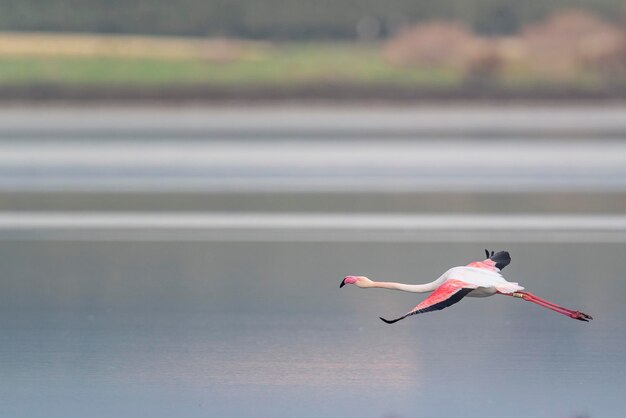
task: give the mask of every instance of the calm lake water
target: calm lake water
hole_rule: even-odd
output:
[[[396,417],[623,417],[626,406],[626,278],[626,110],[616,107],[583,109],[474,109],[463,116],[463,109],[288,110],[283,120],[284,109],[0,109],[0,238],[0,335],[0,411],[10,417]],[[510,297],[469,298],[445,310],[386,325],[377,316],[397,316],[415,306],[424,296],[390,291],[337,287],[345,274],[363,274],[375,279],[415,283],[431,281],[450,267],[481,259],[485,248],[510,250],[513,260],[503,273],[539,296],[591,314],[595,321],[583,323]],[[465,154],[473,156],[468,172],[459,168]]]

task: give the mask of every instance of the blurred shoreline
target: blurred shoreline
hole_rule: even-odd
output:
[[[215,87],[202,85],[194,86],[66,86],[51,84],[41,84],[17,86],[0,86],[0,105],[25,104],[66,105],[74,103],[87,104],[169,105],[188,104],[205,104],[209,105],[232,104],[253,104],[257,105],[282,103],[362,105],[378,104],[397,105],[427,105],[476,103],[487,104],[547,104],[554,103],[560,105],[626,103],[626,88],[597,88],[543,87],[519,89],[488,87],[481,88],[465,87],[444,90],[438,89],[395,87],[371,85],[329,84],[294,86],[249,86]]]
[[[529,22],[512,34],[486,35],[454,20],[430,20],[407,25],[385,36],[360,36],[351,40],[312,39],[308,40],[254,40],[245,38],[157,36],[88,33],[23,32],[0,32],[0,103],[162,103],[166,104],[197,103],[217,104],[274,103],[284,102],[361,104],[380,103],[397,104],[477,102],[558,103],[626,102],[626,32],[621,24],[584,10],[562,10],[533,22]]]

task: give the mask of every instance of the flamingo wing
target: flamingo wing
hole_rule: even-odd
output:
[[[400,317],[392,320],[388,320],[381,317],[380,319],[388,324],[392,324],[409,316],[422,313],[440,310],[452,305],[458,302],[470,292],[478,287],[478,286],[455,279],[449,279],[440,286],[423,301],[412,310]]]
[[[472,267],[479,268],[492,271],[500,271],[505,267],[511,262],[511,258],[509,252],[505,251],[500,251],[496,253],[493,251],[489,252],[486,248],[485,251],[487,258],[482,261],[476,261],[469,264],[468,263],[468,267]]]

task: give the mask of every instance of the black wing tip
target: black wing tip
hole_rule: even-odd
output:
[[[382,321],[388,324],[392,324],[404,318],[399,318],[391,320],[386,319],[382,317],[379,317]]]
[[[485,248],[486,255],[487,253],[487,258],[495,262],[497,268],[501,270],[505,267],[509,265],[511,261],[510,253],[507,251],[502,251],[496,252],[492,251],[490,252]]]

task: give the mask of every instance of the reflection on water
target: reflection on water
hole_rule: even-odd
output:
[[[109,313],[77,318],[48,316],[1,326],[10,343],[3,349],[2,373],[5,377],[1,386],[5,405],[21,416],[118,416],[133,413],[152,416],[167,416],[175,410],[182,416],[282,416],[286,412],[300,416],[414,416],[419,412],[434,416],[501,416],[502,410],[511,409],[506,416],[574,416],[577,412],[616,418],[620,413],[620,395],[624,382],[622,353],[606,345],[617,341],[607,336],[607,328],[587,329],[553,316],[529,315],[523,318],[470,315],[462,309],[453,314],[429,318],[400,327],[387,327],[370,314],[368,321],[352,314],[335,317],[324,315],[310,322],[304,314],[281,316],[269,314],[162,314],[125,316]],[[522,397],[529,403],[523,408],[512,408]]]
[[[0,141],[0,191],[41,191],[209,192],[391,192],[463,191],[484,192],[570,191],[605,192],[626,192],[626,144],[618,140],[593,138],[583,140],[525,139],[501,140],[495,147],[493,140],[467,139],[462,138],[439,140],[424,138],[397,140],[339,140],[328,142],[312,140],[194,141],[172,138],[145,146],[147,142],[128,139],[91,142],[62,140]]]
[[[626,107],[615,105],[603,107],[451,107],[298,108],[195,108],[165,109],[151,108],[129,109],[106,108],[90,109],[0,109],[0,191],[63,192],[241,192],[338,192],[343,193],[366,192],[526,192],[547,191],[626,192],[626,145],[621,140],[626,133]]]
[[[101,212],[39,212],[0,212],[0,240],[159,241],[207,241],[278,242],[282,241],[315,242],[463,242],[489,241],[498,242],[626,242],[626,217],[621,215],[511,214],[390,214],[372,213],[368,214],[326,213],[241,213]]]

